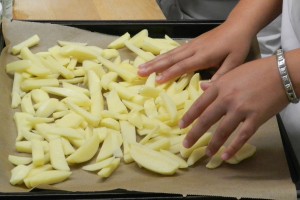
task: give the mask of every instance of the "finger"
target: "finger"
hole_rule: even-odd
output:
[[[184,128],[190,125],[195,119],[199,117],[202,112],[211,104],[217,96],[217,90],[213,89],[208,90],[204,93],[198,98],[184,115],[181,120],[180,123],[180,128]]]
[[[185,138],[184,142],[184,146],[187,148],[191,147],[210,127],[222,118],[222,117],[225,113],[225,109],[223,109],[223,105],[220,106],[220,104],[214,103],[213,103],[203,112],[197,120],[196,122]]]
[[[256,131],[258,127],[253,125],[255,120],[247,119],[238,130],[238,134],[235,140],[227,147],[225,151],[222,155],[222,159],[224,160],[228,160],[229,159],[236,154],[236,153],[249,139]]]
[[[243,119],[242,117],[237,115],[236,113],[234,114],[228,113],[230,114],[226,114],[221,120],[213,136],[213,137],[208,146],[206,152],[207,155],[210,156],[214,155],[219,149],[226,141],[231,134],[238,126]]]
[[[236,67],[241,64],[242,64],[242,63],[239,58],[235,58],[237,57],[233,54],[229,54],[223,62],[219,69],[217,71],[213,76],[211,80],[214,81],[216,80],[232,69]]]
[[[156,80],[157,80],[158,83],[162,83],[166,82],[170,80],[186,73],[188,73],[196,71],[197,68],[198,70],[200,64],[199,62],[199,58],[195,56],[190,56],[192,57],[187,58],[176,63],[172,66],[173,67],[168,68],[159,75]]]
[[[176,63],[188,58],[193,55],[193,52],[191,50],[183,48],[181,48],[176,51],[164,54],[165,55],[160,56],[156,59],[153,60],[140,66],[138,72],[139,75],[142,76],[147,76],[154,72],[158,72],[158,73],[163,71],[170,67]]]
[[[202,81],[200,84],[201,89],[204,91],[209,88],[212,84],[212,81],[208,80],[210,81]]]

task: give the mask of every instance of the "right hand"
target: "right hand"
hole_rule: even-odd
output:
[[[186,73],[211,68],[218,68],[218,70],[212,79],[216,79],[230,70],[242,64],[245,60],[250,48],[252,36],[243,32],[241,28],[231,24],[228,22],[224,22],[223,24],[212,30],[199,36],[187,43],[167,53],[158,56],[153,60],[140,66],[138,73],[141,77],[149,76],[152,72],[160,73],[157,77],[157,83],[163,83]]]

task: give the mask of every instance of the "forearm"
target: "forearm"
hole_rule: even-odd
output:
[[[238,29],[244,33],[242,34],[248,34],[249,37],[253,37],[264,27],[268,24],[279,15],[281,14],[282,8],[282,0],[240,0],[236,7],[233,10],[228,17],[225,23],[229,25],[230,27]]]

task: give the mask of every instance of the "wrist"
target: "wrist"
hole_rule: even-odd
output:
[[[297,96],[291,79],[289,73],[287,65],[286,65],[284,53],[282,49],[278,49],[276,52],[277,64],[278,69],[280,77],[281,77],[282,83],[285,90],[285,92],[288,98],[289,102],[293,103],[297,103],[299,102],[299,98]]]

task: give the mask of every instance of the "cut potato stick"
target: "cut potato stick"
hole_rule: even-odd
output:
[[[79,148],[67,158],[67,162],[70,163],[80,163],[85,162],[91,159],[96,153],[99,147],[100,141],[98,134],[95,134],[90,138]]]
[[[35,34],[31,37],[16,45],[12,47],[12,54],[16,55],[16,54],[20,53],[21,49],[25,47],[29,48],[38,44],[40,40],[39,36]]]
[[[26,157],[11,155],[10,156],[9,154],[8,159],[12,164],[17,165],[27,165],[31,163],[32,162],[32,158],[30,157]]]
[[[49,148],[51,165],[52,165],[54,169],[59,170],[71,171],[70,170],[70,169],[66,161],[66,160],[63,148],[62,141],[60,138],[55,138],[57,139],[50,140],[49,144]]]
[[[56,170],[49,170],[47,171],[43,171],[35,175],[25,179],[24,181],[27,179],[28,184],[26,185],[28,188],[32,188],[36,187],[40,185],[49,184],[49,185],[57,183],[62,182],[68,178],[71,174],[73,172],[68,171]]]

